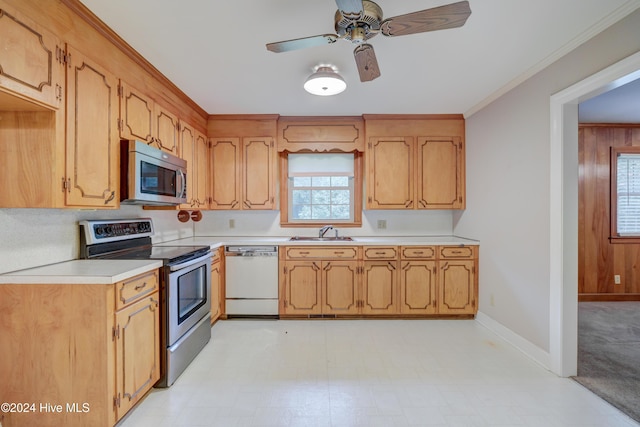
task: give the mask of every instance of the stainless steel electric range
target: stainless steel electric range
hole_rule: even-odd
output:
[[[207,343],[211,336],[210,316],[211,306],[211,254],[209,246],[163,246],[153,245],[151,237],[154,233],[153,222],[149,218],[118,220],[95,220],[81,221],[81,257],[89,259],[154,259],[163,261],[163,271],[160,282],[161,317],[160,321],[161,339],[161,377],[155,387],[170,387],[175,381]]]

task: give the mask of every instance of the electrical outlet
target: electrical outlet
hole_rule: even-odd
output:
[[[619,275],[614,275],[614,283],[617,284],[621,284],[621,276]]]
[[[492,292],[490,295],[490,306],[494,306],[495,304],[494,298],[494,294]]]
[[[235,228],[235,219],[229,219],[229,228],[231,229]]]
[[[377,228],[380,229],[385,229],[387,228],[387,224],[386,220],[378,220],[377,223]]]

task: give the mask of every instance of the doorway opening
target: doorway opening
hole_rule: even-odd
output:
[[[564,377],[577,375],[577,339],[578,279],[577,275],[578,249],[578,104],[591,98],[640,78],[640,52],[624,59],[556,94],[551,97],[550,178],[550,360],[552,372]]]

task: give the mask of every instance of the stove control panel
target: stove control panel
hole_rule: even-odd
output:
[[[152,220],[149,218],[138,218],[140,219],[120,220],[94,220],[80,221],[80,225],[83,230],[85,240],[87,244],[102,243],[116,241],[127,240],[139,237],[149,237],[154,234]]]

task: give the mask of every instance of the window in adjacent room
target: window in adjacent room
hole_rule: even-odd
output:
[[[354,153],[303,153],[299,154],[288,154],[284,159],[283,172],[286,171],[286,176],[283,180],[283,185],[286,185],[286,198],[282,197],[285,191],[281,188],[281,198],[284,202],[281,207],[281,223],[289,225],[308,225],[315,226],[327,224],[337,224],[350,226],[361,224],[361,189],[360,171],[361,155]]]
[[[633,239],[637,241],[640,237],[640,147],[611,147],[612,166],[611,181],[611,194],[612,238],[620,241]]]

